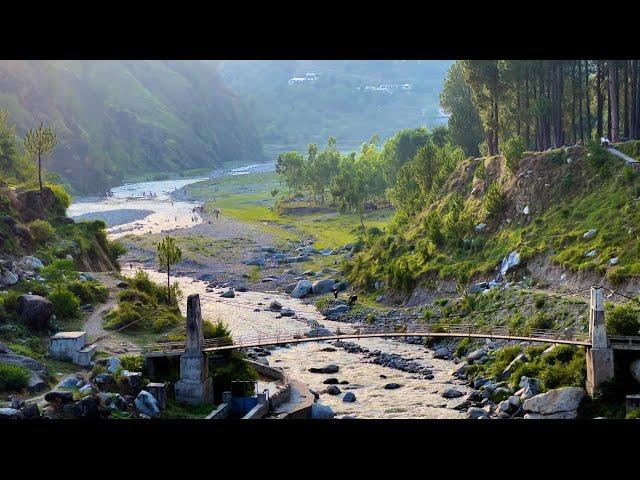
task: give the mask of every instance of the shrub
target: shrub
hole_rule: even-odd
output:
[[[502,145],[502,152],[506,160],[506,164],[510,171],[514,173],[516,172],[519,164],[524,152],[524,142],[520,136],[514,136],[507,139]]]
[[[227,325],[223,321],[219,319],[214,323],[207,321],[203,322],[203,332],[205,338],[231,338],[231,332]]]
[[[552,329],[555,323],[554,319],[543,313],[539,312],[530,317],[527,323],[528,328],[535,330],[543,330]]]
[[[54,313],[61,318],[78,318],[80,315],[80,301],[76,295],[63,285],[56,285],[49,294],[47,298],[53,303],[54,309]]]
[[[59,282],[63,280],[68,280],[73,278],[77,278],[77,272],[73,261],[67,260],[56,260],[41,270],[41,274],[47,281],[52,283]]]
[[[51,189],[54,194],[56,198],[56,207],[64,213],[71,203],[71,198],[70,196],[62,185],[58,184],[47,183],[46,186]]]
[[[138,371],[138,372],[142,371],[144,364],[144,358],[140,355],[124,355],[120,357],[121,365],[122,369],[132,371]]]
[[[608,335],[637,335],[640,328],[640,311],[628,305],[622,305],[614,307],[608,311],[605,317],[605,321]]]
[[[15,365],[0,363],[0,391],[6,392],[9,391],[17,391],[26,387],[30,376],[30,371],[23,367]]]
[[[38,219],[33,221],[30,225],[29,228],[35,240],[39,244],[45,244],[52,240],[55,236],[55,231],[51,224],[45,220]]]
[[[488,218],[494,218],[499,216],[502,212],[506,205],[506,199],[499,185],[495,181],[489,185],[484,197],[484,205]]]
[[[79,280],[74,280],[67,285],[67,288],[77,296],[83,304],[90,303],[92,304],[105,302],[108,297],[108,289],[103,285],[94,281],[87,281],[83,282]]]

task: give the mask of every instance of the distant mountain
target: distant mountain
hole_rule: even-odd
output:
[[[82,193],[100,192],[130,177],[159,172],[183,172],[191,169],[219,167],[224,163],[258,163],[264,159],[260,142],[250,112],[237,94],[226,87],[219,73],[217,63],[209,61],[31,61],[0,61],[0,105],[8,109],[20,135],[41,121],[53,125],[59,138],[59,145],[52,159],[47,159],[47,168],[60,174]]]
[[[424,125],[431,128],[445,123],[448,119],[439,112],[439,96],[446,72],[453,61],[398,61],[394,60],[352,61],[224,61],[220,62],[220,72],[226,83],[245,99],[253,113],[261,140],[271,153],[313,142],[323,144],[330,135],[336,136],[340,148],[356,146],[377,134],[384,140],[399,130]]]

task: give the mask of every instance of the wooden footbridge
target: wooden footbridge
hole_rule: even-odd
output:
[[[225,350],[329,341],[370,338],[401,338],[412,337],[435,338],[441,337],[452,338],[470,338],[504,340],[585,346],[591,346],[588,333],[575,331],[535,330],[520,333],[511,331],[506,327],[488,328],[479,328],[471,324],[458,324],[449,326],[435,325],[411,325],[392,327],[347,327],[345,331],[327,333],[326,329],[313,328],[278,331],[235,336],[231,339],[204,339],[202,352],[206,354]],[[146,356],[181,356],[185,349],[185,342],[165,342],[149,345],[145,351]]]

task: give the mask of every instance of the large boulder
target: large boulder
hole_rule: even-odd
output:
[[[25,295],[20,296],[18,299],[18,313],[20,317],[20,320],[34,330],[46,330],[49,326],[49,321],[53,312],[53,304],[45,298],[38,295]]]
[[[73,416],[80,418],[96,418],[100,416],[100,397],[97,395],[92,395],[81,399],[73,405]]]
[[[324,280],[320,280],[312,284],[312,294],[323,294],[331,292],[332,289],[335,284],[336,283],[334,279],[326,279]]]
[[[44,268],[44,264],[41,260],[34,256],[26,256],[21,258],[18,262],[18,264],[23,270],[27,270],[38,271],[43,268]]]
[[[229,289],[221,294],[220,293],[220,297],[225,298],[234,298],[235,296],[235,294],[234,289]]]
[[[159,407],[157,401],[154,396],[150,393],[142,389],[136,398],[134,403],[136,408],[142,413],[150,417],[155,418],[160,416],[160,412]]]
[[[47,367],[45,365],[34,359],[26,356],[9,353],[0,353],[0,363],[10,364],[20,366],[30,370],[31,374],[28,380],[27,388],[30,393],[35,393],[40,391],[47,387],[48,385],[44,379],[48,377]]]
[[[291,296],[295,298],[302,298],[311,293],[313,285],[309,280],[300,280],[297,284],[293,291],[291,292]]]
[[[467,362],[473,362],[478,360],[484,356],[486,355],[486,350],[482,348],[475,350],[468,354],[466,358]]]
[[[119,369],[121,365],[121,360],[117,357],[110,357],[107,361],[107,371],[112,374],[116,372]]]
[[[62,405],[73,401],[73,393],[68,391],[51,391],[46,394],[44,398],[47,402],[55,404]]]
[[[438,359],[446,359],[450,358],[450,353],[449,349],[445,348],[439,348],[434,352],[433,357],[433,358]]]
[[[456,398],[460,397],[464,395],[464,393],[456,389],[452,388],[448,388],[447,390],[446,388],[442,394],[443,397],[449,399]]]
[[[549,415],[561,412],[566,412],[575,411],[584,397],[586,393],[584,389],[576,387],[568,387],[551,390],[542,394],[536,395],[524,401],[524,409],[526,413],[534,413],[544,415]]]
[[[313,403],[311,410],[311,419],[333,419],[335,416],[335,414],[330,406],[318,403]]]
[[[519,365],[529,360],[523,352],[517,355],[503,371],[500,376],[502,380],[509,378],[511,375]]]
[[[341,391],[336,385],[329,385],[331,386],[327,387],[326,392],[327,393],[331,395],[338,395],[342,392]]]
[[[4,270],[0,269],[0,287],[6,287],[14,285],[18,282],[18,276],[10,270]]]
[[[288,294],[290,294],[293,292],[297,285],[297,283],[293,283],[285,286],[284,292]]]
[[[338,316],[349,311],[349,306],[344,304],[340,304],[335,306],[328,309],[326,313],[326,316],[331,317]]]

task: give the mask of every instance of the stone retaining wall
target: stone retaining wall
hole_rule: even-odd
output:
[[[265,376],[282,382],[282,388],[269,399],[270,409],[276,408],[283,403],[289,400],[291,392],[291,383],[287,374],[281,369],[276,367],[272,367],[252,360],[245,360],[260,374]]]

